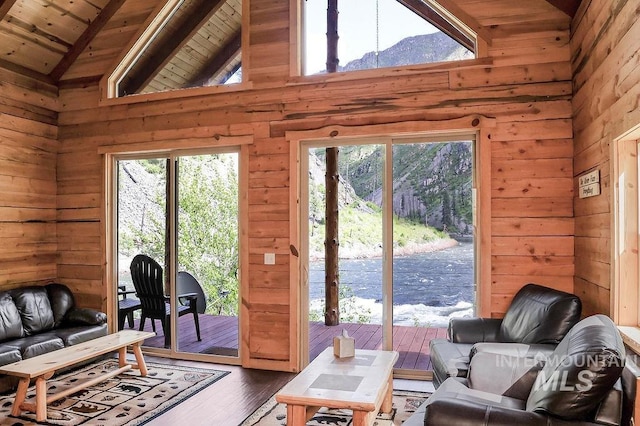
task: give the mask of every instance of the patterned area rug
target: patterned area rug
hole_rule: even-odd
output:
[[[422,392],[394,390],[393,397],[392,412],[388,414],[379,413],[374,423],[374,426],[399,426],[429,397],[430,393]],[[241,426],[286,426],[286,405],[277,403],[274,395],[242,423]],[[328,425],[337,426],[348,426],[352,424],[352,414],[350,410],[341,410],[321,408],[307,424],[309,426],[324,426]]]
[[[48,424],[57,425],[68,425],[131,426],[144,424],[215,382],[230,372],[225,371],[168,365],[147,362],[148,372],[147,377],[141,377],[138,370],[131,370],[52,403],[48,409]],[[106,359],[58,376],[48,381],[48,391],[60,392],[80,382],[117,369],[119,363],[114,359]],[[26,426],[37,425],[34,413],[25,412],[18,418],[10,415],[15,394],[0,395],[0,426]],[[27,399],[36,395],[32,385],[27,395]]]

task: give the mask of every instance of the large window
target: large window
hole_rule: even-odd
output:
[[[340,72],[470,59],[475,57],[475,37],[468,29],[464,28],[458,23],[452,23],[442,11],[427,1],[387,0],[349,0],[338,2],[338,71]],[[327,0],[303,0],[303,18],[304,50],[302,67],[304,75],[312,75],[326,72],[327,50]]]
[[[109,79],[109,97],[118,97],[135,94],[154,93],[186,88],[229,84],[241,82],[242,76],[241,66],[242,62],[241,36],[242,24],[242,0],[198,0],[194,1],[170,0],[151,26],[144,33],[121,62]]]

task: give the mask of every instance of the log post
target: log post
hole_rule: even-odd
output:
[[[338,188],[339,182],[338,159],[338,147],[326,148],[326,167],[325,184],[326,192],[325,217],[325,325],[339,325],[339,264],[338,251],[339,247],[338,230]],[[327,19],[327,72],[331,73],[336,72],[338,63],[337,49],[338,45],[338,0],[328,0]]]
[[[337,164],[338,148],[327,148],[325,184],[326,190],[325,221],[325,321],[325,325],[339,325],[339,262],[338,253],[339,249],[338,228],[339,219],[338,208],[338,186],[339,176]]]

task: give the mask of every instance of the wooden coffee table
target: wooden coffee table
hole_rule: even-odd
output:
[[[353,426],[367,426],[372,424],[378,412],[390,412],[392,407],[393,367],[398,357],[398,353],[394,351],[356,350],[355,357],[345,358],[338,358],[334,356],[332,347],[328,347],[300,373],[276,394],[276,401],[287,404],[287,426],[302,426],[322,407],[353,410]]]
[[[45,422],[47,418],[47,405],[64,397],[92,385],[103,381],[133,368],[139,369],[142,376],[146,376],[147,368],[140,347],[144,340],[155,336],[155,333],[130,330],[125,330],[115,333],[17,362],[0,367],[0,373],[15,376],[20,378],[11,414],[16,417],[24,410],[36,413],[37,422]],[[47,386],[46,381],[58,370],[93,358],[117,350],[119,354],[119,368],[113,371],[90,380],[85,381],[64,391],[47,396]],[[25,402],[27,392],[31,379],[35,379],[36,387],[35,403]],[[128,345],[132,347],[136,360],[136,364],[128,363],[126,359],[126,349]]]

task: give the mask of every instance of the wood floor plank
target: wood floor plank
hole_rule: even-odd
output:
[[[296,375],[291,373],[244,369],[240,367],[169,359],[147,356],[145,360],[167,364],[182,365],[230,371],[231,373],[150,422],[147,426],[159,426],[188,424],[190,426],[216,425],[221,426],[237,426]]]

